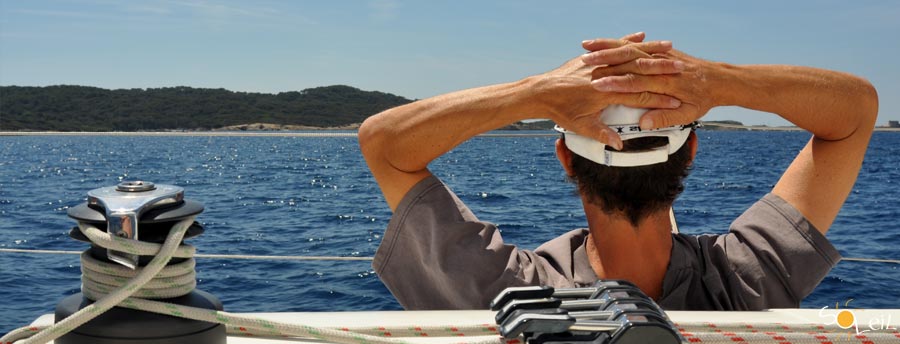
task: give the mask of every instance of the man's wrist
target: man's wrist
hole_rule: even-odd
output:
[[[528,77],[518,82],[522,92],[517,93],[529,99],[524,100],[528,108],[523,110],[528,113],[529,118],[547,118],[558,123],[566,117],[572,115],[564,110],[571,107],[572,95],[565,92],[577,92],[556,78],[541,74]],[[588,92],[595,93],[595,90],[586,87]]]
[[[550,104],[557,99],[548,99],[546,90],[548,79],[542,75],[536,75],[524,78],[514,83],[515,93],[518,102],[524,105],[519,114],[527,118],[522,119],[541,118],[547,118],[555,120],[556,115],[553,110],[555,108]]]
[[[753,96],[748,93],[754,88],[747,87],[750,81],[744,67],[720,62],[712,62],[709,76],[711,85],[710,89],[712,102],[712,107],[725,106],[740,106],[748,96]]]
[[[452,96],[442,101],[456,104],[456,111],[470,114],[476,114],[466,126],[469,134],[475,135],[509,125],[523,120],[537,118],[546,118],[545,104],[540,98],[541,94],[536,86],[540,82],[530,77],[515,81],[472,89],[463,91],[466,95]]]

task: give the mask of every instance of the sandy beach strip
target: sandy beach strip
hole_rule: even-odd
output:
[[[256,132],[250,131],[246,132],[214,131],[208,131],[136,132],[64,132],[42,131],[0,131],[0,136],[152,136],[157,136],[161,137],[168,136],[207,137],[357,137],[357,132],[284,132],[278,131]],[[479,137],[554,137],[559,135],[554,132],[544,132],[522,133],[488,133],[479,135]]]
[[[172,131],[150,132],[67,132],[45,131],[0,131],[0,136],[149,136],[170,137],[174,136],[197,137],[357,137],[357,132],[343,132],[321,131],[312,132],[272,131]],[[557,133],[549,131],[521,131],[519,132],[494,132],[477,135],[479,137],[557,137]],[[733,126],[728,129],[734,131],[803,131],[796,127],[746,127],[737,128]],[[900,128],[876,127],[875,132],[900,132]]]

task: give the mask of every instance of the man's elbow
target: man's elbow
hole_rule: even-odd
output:
[[[878,92],[869,80],[854,75],[856,86],[857,100],[854,106],[859,120],[856,131],[871,132],[875,127],[875,123],[878,118]]]
[[[360,126],[358,130],[358,141],[362,155],[368,160],[379,154],[378,152],[382,151],[381,147],[383,144],[383,137],[385,136],[383,119],[381,118],[380,113],[367,118]]]
[[[860,90],[861,95],[860,98],[860,107],[862,119],[862,126],[870,127],[874,127],[877,119],[879,104],[877,91],[873,85],[866,79],[859,78]]]
[[[841,132],[844,134],[826,135],[820,136],[819,138],[826,141],[841,141],[852,137],[871,136],[876,124],[878,113],[878,95],[876,89],[868,80],[857,76],[850,75],[846,90],[847,104],[846,112],[848,116],[846,130]]]

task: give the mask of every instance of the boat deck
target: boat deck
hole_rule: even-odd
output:
[[[366,312],[308,312],[286,313],[241,313],[241,315],[250,315],[273,321],[293,323],[317,327],[338,327],[439,326],[456,326],[493,324],[494,312],[477,310],[478,311],[388,311]],[[782,324],[786,326],[806,324],[825,325],[834,322],[838,313],[844,310],[822,309],[777,309],[765,311],[744,312],[672,311],[666,313],[676,324],[683,323],[752,324]],[[866,330],[870,332],[895,332],[900,326],[900,309],[850,309],[858,325],[860,331]],[[322,343],[316,340],[255,338],[229,335],[228,344],[266,344],[306,342],[311,343]],[[404,338],[410,342],[443,344],[460,342],[460,337],[433,337],[424,336]],[[53,323],[53,314],[47,314],[37,319],[32,325],[48,325]],[[855,328],[851,328],[846,331],[855,333]]]

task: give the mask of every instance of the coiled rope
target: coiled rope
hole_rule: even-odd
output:
[[[179,222],[172,228],[163,245],[120,238],[83,223],[79,223],[79,229],[94,243],[102,247],[136,255],[156,255],[147,266],[133,270],[113,264],[92,259],[88,251],[82,254],[82,290],[86,297],[97,301],[57,323],[45,328],[26,327],[15,330],[0,338],[1,343],[13,342],[24,338],[21,344],[45,343],[60,337],[115,306],[228,325],[232,328],[247,329],[243,332],[275,337],[298,337],[313,338],[337,343],[358,344],[394,344],[403,342],[390,338],[384,338],[358,333],[293,324],[276,322],[219,311],[171,304],[149,300],[182,296],[192,291],[196,283],[194,275],[194,247],[180,242],[194,220],[193,216]],[[182,263],[167,265],[173,257],[188,258]],[[495,338],[489,343],[498,343]]]
[[[161,245],[157,245],[156,256],[144,267],[138,270],[131,280],[126,281],[122,286],[75,313],[55,324],[37,333],[23,332],[19,329],[11,332],[2,338],[0,340],[6,342],[21,338],[7,338],[24,334],[34,334],[23,343],[45,343],[55,339],[69,332],[100,314],[113,307],[137,292],[164,268],[174,253],[178,250],[182,239],[187,230],[193,222],[194,216],[177,223],[168,234],[165,242]],[[94,243],[107,248],[112,248],[133,254],[139,254],[145,243],[119,238],[103,232],[93,227],[97,232],[84,230],[85,226],[79,224],[81,231],[90,237],[99,231],[101,237]],[[83,274],[91,270],[83,269]],[[194,248],[190,247],[191,254]]]
[[[11,343],[21,340],[21,344],[45,343],[60,337],[115,306],[226,325],[227,334],[279,338],[301,337],[343,344],[406,344],[402,337],[430,337],[467,336],[472,339],[460,343],[475,344],[522,344],[522,339],[505,339],[499,336],[496,326],[489,324],[458,327],[450,326],[411,326],[389,327],[325,328],[272,321],[220,311],[171,304],[152,300],[180,296],[191,292],[196,284],[194,268],[195,248],[180,242],[195,219],[191,217],[178,222],[172,229],[163,244],[148,243],[117,237],[86,224],[79,223],[79,230],[98,246],[135,255],[155,256],[147,266],[133,270],[93,259],[87,251],[82,253],[82,292],[95,302],[53,325],[40,327],[25,327],[12,331],[0,338],[0,343]],[[880,332],[852,336],[842,328],[817,325],[793,325],[797,332],[784,325],[765,326],[741,324],[682,323],[677,325],[688,343],[766,343],[797,344],[830,342],[834,343],[896,343],[900,338],[900,332]],[[172,257],[185,258],[184,262],[167,266]]]

